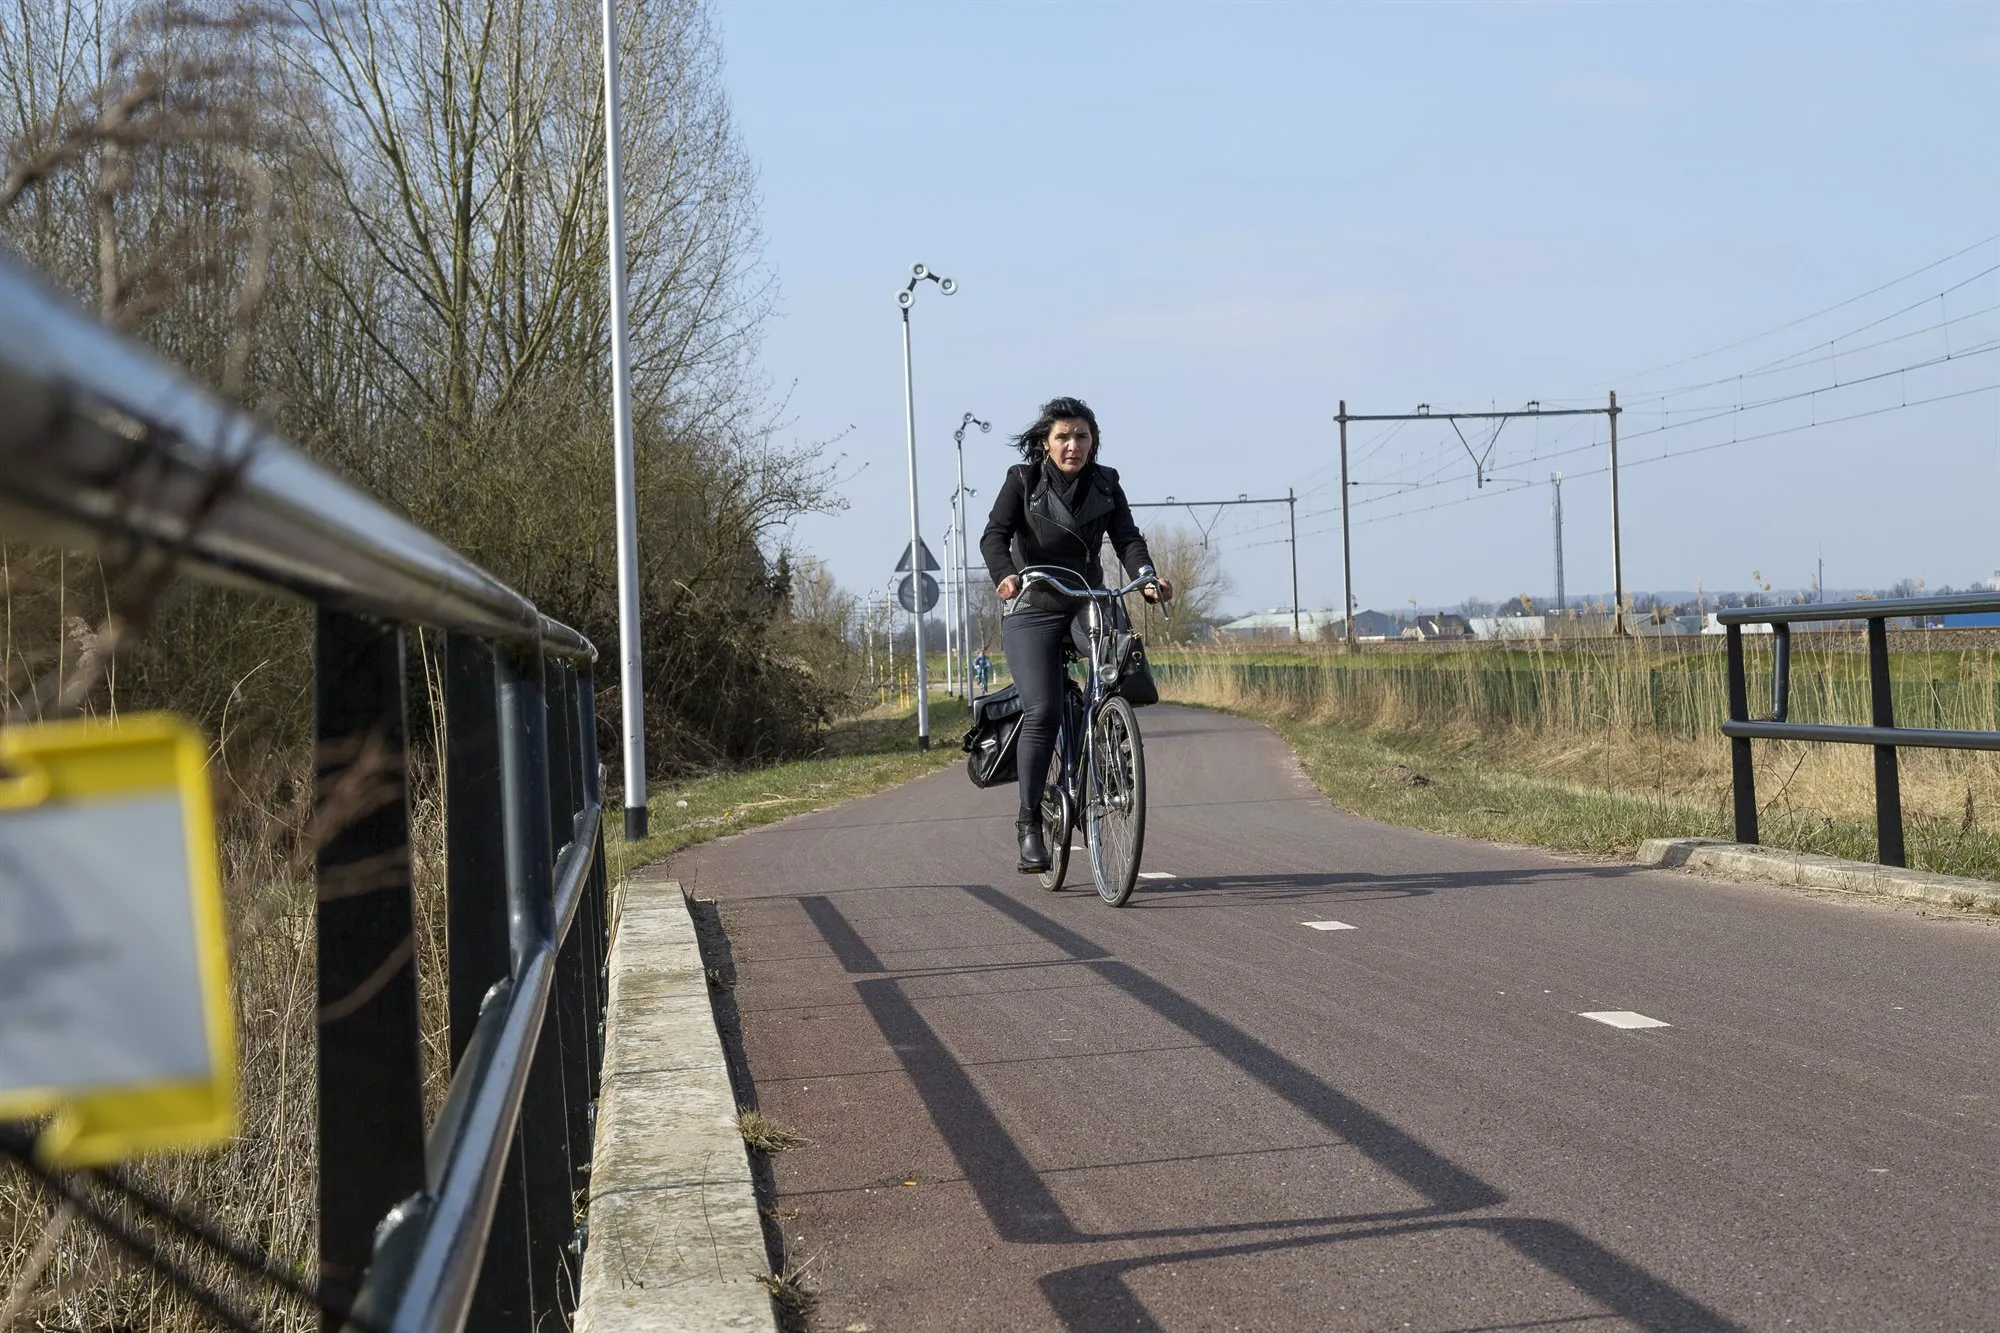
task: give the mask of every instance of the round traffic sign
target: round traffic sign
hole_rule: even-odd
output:
[[[897,600],[904,610],[912,613],[932,611],[939,599],[940,590],[938,582],[928,574],[920,574],[921,584],[913,589],[913,576],[905,575],[899,582],[897,588]]]

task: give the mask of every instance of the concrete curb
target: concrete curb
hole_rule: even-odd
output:
[[[587,1216],[588,1238],[575,1328],[581,1333],[777,1333],[772,1299],[757,1279],[770,1269],[745,1147],[736,1125],[736,1107],[692,918],[679,882],[641,871],[626,882],[609,958],[609,1008]]]
[[[1956,909],[2000,913],[2000,886],[1987,881],[1844,860],[1819,855],[1709,839],[1650,839],[1639,848],[1636,859],[1639,864],[1694,869],[1737,878],[1908,899]]]

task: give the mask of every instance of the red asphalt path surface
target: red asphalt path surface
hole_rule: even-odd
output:
[[[2000,1329],[2000,930],[1985,924],[1410,832],[1337,813],[1309,786],[1283,742],[1261,726],[1219,715],[1158,706],[1141,713],[1152,785],[1147,870],[1127,909],[1101,905],[1079,857],[1057,895],[1012,871],[1012,790],[978,792],[955,767],[880,795],[682,853],[672,869],[695,892],[718,899],[733,944],[748,1069],[763,1113],[812,1140],[774,1162],[786,1246],[822,1296],[814,1329],[1449,1330]],[[1625,1031],[1579,1015],[1632,1010],[1670,1026]]]

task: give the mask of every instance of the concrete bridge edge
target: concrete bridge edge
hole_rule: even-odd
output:
[[[624,885],[609,956],[609,997],[604,1060],[587,1210],[587,1237],[576,1326],[580,1333],[776,1333],[778,1326],[771,1297],[760,1279],[770,1274],[768,1256],[722,1043],[718,1034],[693,919],[679,882],[641,869]]]

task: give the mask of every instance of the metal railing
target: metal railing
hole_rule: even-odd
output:
[[[583,1240],[576,1203],[587,1182],[603,1027],[607,914],[591,643],[417,527],[323,469],[138,346],[105,329],[7,257],[0,256],[0,513],[13,537],[129,558],[140,552],[169,558],[177,571],[300,596],[315,602],[315,818],[330,827],[316,847],[320,1290],[353,1293],[351,1308],[323,1301],[322,1327],[385,1330],[532,1329],[562,1326],[573,1306]],[[448,993],[452,1079],[436,1124],[425,1136],[406,752],[405,631],[421,625],[444,631]]]
[[[1949,596],[1731,609],[1716,613],[1727,634],[1728,715],[1722,730],[1731,740],[1735,835],[1738,843],[1758,842],[1758,817],[1751,743],[1754,738],[1873,745],[1879,863],[1889,866],[1907,866],[1897,747],[1901,746],[2000,751],[2000,732],[1896,726],[1888,644],[1888,621],[2000,610],[2000,594],[1966,594]],[[1791,626],[1796,622],[1865,621],[1872,725],[1790,722]],[[1772,714],[1767,718],[1750,718],[1743,635],[1744,624],[1769,624],[1772,628]]]

